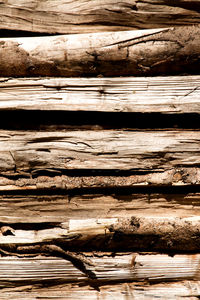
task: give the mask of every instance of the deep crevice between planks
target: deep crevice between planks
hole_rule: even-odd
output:
[[[177,129],[200,129],[200,114],[194,113],[181,114],[149,113],[114,112],[116,113],[108,112],[98,112],[92,111],[88,112],[74,111],[50,111],[40,110],[42,111],[35,110],[31,111],[23,110],[4,110],[0,112],[0,129],[17,130],[49,130],[53,131],[60,130],[91,130],[122,129],[126,130],[153,129],[160,130]]]

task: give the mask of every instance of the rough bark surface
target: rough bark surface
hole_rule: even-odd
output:
[[[0,73],[4,76],[99,76],[135,76],[168,75],[183,74],[187,73],[194,74],[199,72],[200,64],[199,60],[200,50],[199,46],[200,42],[200,26],[189,26],[182,29],[182,27],[172,28],[119,32],[108,32],[92,34],[70,35],[51,37],[41,37],[0,39]]]
[[[124,0],[120,1],[110,0],[99,0],[85,1],[81,0],[75,1],[69,1],[48,0],[42,1],[38,0],[30,1],[9,0],[9,1],[4,0],[0,2],[0,29],[19,30],[34,32],[59,33],[75,33],[92,32],[118,30],[137,29],[162,27],[178,25],[188,25],[200,22],[200,8],[198,0],[190,0],[168,1],[163,0],[145,1],[147,0],[138,1]]]
[[[17,79],[7,78],[0,78],[0,110],[16,110],[20,109],[27,110],[44,110],[77,111],[120,112],[149,113],[161,113],[176,114],[191,113],[200,114],[200,75],[197,76],[149,77],[140,78],[136,77],[122,78],[49,78],[42,79],[40,78],[21,78]]]
[[[50,224],[43,229],[38,229],[37,224],[32,224],[32,230],[24,230],[25,224],[14,224],[10,227],[5,225],[1,226],[0,247],[0,253],[10,255],[15,254],[20,256],[31,254],[35,254],[39,255],[44,253],[66,258],[72,261],[71,255],[68,251],[137,251],[157,251],[174,254],[178,252],[198,252],[200,243],[199,232],[200,220],[199,216],[186,218],[170,217],[139,217],[133,215],[129,218],[115,218],[71,220],[70,221],[54,225]]]
[[[92,175],[95,170],[88,170],[90,176],[76,176],[77,173],[70,175],[72,176],[64,175],[63,176],[64,170],[60,171],[55,169],[41,168],[34,172],[32,178],[32,174],[31,170],[24,172],[17,170],[17,172],[7,171],[5,175],[0,177],[0,190],[2,193],[7,191],[24,192],[30,193],[34,191],[41,191],[49,193],[51,191],[55,193],[58,190],[66,191],[66,193],[80,191],[80,193],[92,191],[94,193],[105,192],[110,189],[114,192],[114,188],[119,189],[127,188],[142,192],[142,189],[154,187],[171,187],[175,188],[182,187],[186,187],[190,186],[194,188],[200,184],[200,171],[198,167],[187,168],[179,167],[173,167],[172,169],[165,171],[158,172],[151,171],[138,174],[138,172],[131,171],[129,175],[121,176],[116,172],[112,170],[112,175],[108,176],[104,176],[103,171],[107,170],[98,170],[101,175]]]

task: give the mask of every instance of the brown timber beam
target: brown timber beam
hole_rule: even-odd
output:
[[[200,26],[189,26],[182,28],[183,27],[160,29],[156,29],[137,31],[115,32],[108,32],[100,33],[62,36],[44,37],[20,38],[0,39],[0,74],[11,77],[24,76],[87,76],[144,76],[184,74],[186,73],[195,74],[199,72],[200,64],[199,56],[200,54]]]
[[[196,24],[200,23],[200,6],[198,0],[177,0],[173,1],[159,0],[148,1],[144,0],[139,1],[135,0],[123,0],[119,1],[113,0],[93,0],[87,1],[83,0],[71,1],[47,0],[42,0],[25,1],[13,0],[7,1],[3,0],[0,4],[0,29],[15,30],[44,33],[80,33],[104,31],[109,31],[152,28]]]

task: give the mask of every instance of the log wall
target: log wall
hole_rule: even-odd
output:
[[[199,12],[200,8],[199,1],[106,1],[25,1],[0,1],[0,299],[190,299],[200,299],[199,275],[200,257],[199,251],[200,241],[200,137]]]

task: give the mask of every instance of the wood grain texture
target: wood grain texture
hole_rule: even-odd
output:
[[[199,51],[200,33],[200,26],[186,26],[183,31],[182,27],[161,29],[156,29],[132,31],[108,32],[91,34],[71,35],[47,37],[17,38],[0,39],[0,74],[10,77],[29,76],[76,76],[80,77],[93,76],[144,76],[186,74],[198,74],[200,65],[199,62],[200,49]]]
[[[101,130],[47,131],[0,130],[0,193],[10,190],[10,195],[0,195],[0,299],[66,298],[109,299],[113,297],[120,299],[166,297],[172,299],[176,297],[199,296],[199,254],[174,255],[179,252],[199,252],[199,193],[178,194],[137,194],[125,196],[110,194],[75,195],[74,191],[113,189],[150,185],[169,186],[200,185],[199,153],[200,131],[143,131]],[[155,78],[130,78],[130,82],[123,78],[101,78],[105,76],[144,76],[187,73],[194,74],[199,72],[199,26],[180,28],[163,28],[173,24],[184,25],[199,22],[198,2],[180,1],[176,7],[157,0],[153,4],[146,1],[113,3],[106,0],[100,3],[96,1],[85,2],[81,1],[59,3],[54,1],[0,1],[0,29],[53,33],[76,33],[117,30],[113,32],[52,37],[5,39],[0,39],[0,75],[0,110],[35,110],[168,113],[167,114],[199,113],[199,76]],[[123,251],[159,251],[173,255],[127,253]],[[54,78],[9,79],[14,76],[54,76]],[[55,76],[99,76],[99,78],[55,78]],[[159,27],[159,29],[122,32],[118,30]],[[89,252],[82,254],[77,252],[87,250],[110,251],[106,253]],[[83,176],[73,176],[73,171],[83,172]],[[127,175],[116,176],[117,172],[127,171]],[[165,284],[190,279],[188,285],[182,282]],[[74,251],[75,260],[69,250]],[[122,250],[121,254],[111,253]],[[36,194],[29,195],[34,189]],[[95,175],[100,169],[101,175]],[[93,263],[87,265],[87,259]],[[47,286],[53,290],[47,292]],[[192,4],[197,6],[192,11]],[[107,170],[111,175],[104,175]],[[105,15],[108,21],[105,25]]]
[[[117,130],[93,131],[58,131],[54,132],[46,131],[12,131],[0,130],[0,151],[1,155],[0,162],[0,174],[6,175],[14,175],[18,174],[35,175],[41,171],[57,172],[61,174],[63,170],[82,169],[87,170],[128,170],[144,172],[170,172],[175,168],[187,168],[198,167],[200,159],[199,151],[200,137],[199,131],[124,131]],[[182,177],[180,177],[178,182],[182,181]]]
[[[138,77],[120,78],[48,78],[43,79],[39,78],[21,78],[17,79],[7,78],[0,78],[0,110],[16,110],[20,109],[27,110],[47,110],[70,111],[87,111],[110,112],[125,112],[148,113],[167,113],[171,114],[192,113],[200,114],[200,76],[176,76],[166,77],[146,77],[142,78]]]
[[[73,1],[69,1],[47,0],[43,1],[35,0],[31,2],[27,0],[23,1],[15,0],[6,1],[4,0],[0,2],[0,29],[19,30],[34,32],[59,33],[76,33],[91,32],[134,29],[149,28],[194,24],[200,22],[199,9],[199,0],[190,1],[192,0],[170,1],[160,0],[148,1],[144,0],[140,1],[123,0],[119,2],[114,0],[99,0],[85,1],[81,0]]]
[[[44,300],[48,299],[65,300],[83,299],[84,300],[111,300],[115,299],[120,300],[126,300],[139,299],[137,300],[143,299],[147,300],[154,299],[169,299],[167,300],[176,299],[187,299],[198,300],[200,293],[199,281],[187,280],[183,280],[185,281],[151,284],[144,282],[124,283],[118,284],[99,286],[99,290],[87,285],[81,287],[75,284],[64,284],[49,286],[48,288],[44,286],[37,287],[37,285],[28,285],[12,288],[6,288],[1,290],[0,293],[1,299],[10,299],[14,300],[18,299],[29,300],[41,299]]]
[[[42,255],[40,254],[50,255],[54,254],[59,257],[65,257],[64,251],[74,251],[78,252],[83,251],[136,251],[159,251],[162,253],[195,252],[199,252],[199,235],[200,217],[196,216],[184,218],[165,216],[149,217],[151,216],[139,217],[135,214],[130,217],[123,218],[83,219],[80,220],[72,219],[67,222],[54,225],[50,224],[43,229],[38,229],[37,224],[32,224],[32,230],[26,229],[27,224],[12,224],[12,226],[1,226],[0,243],[0,253],[8,255],[14,255],[24,257],[27,255]]]
[[[177,255],[173,257],[170,257],[166,255],[140,255],[136,253],[126,254],[120,255],[116,255],[115,257],[104,255],[103,254],[99,257],[91,254],[89,258],[94,262],[95,266],[89,268],[96,274],[96,278],[93,284],[97,286],[105,285],[111,283],[111,282],[118,283],[125,281],[131,282],[136,281],[145,281],[151,283],[182,280],[199,280],[199,255]],[[30,285],[37,287],[39,281],[41,287],[51,283],[52,284],[56,285],[64,283],[90,283],[87,277],[78,270],[69,262],[65,260],[52,257],[42,257],[17,259],[13,257],[0,258],[0,285],[1,289]],[[132,262],[134,256],[134,266]]]
[[[94,218],[130,217],[134,215],[138,217],[153,216],[160,216],[165,217],[167,215],[174,217],[185,217],[200,216],[200,193],[174,194],[162,194],[158,193],[123,195],[124,194],[108,195],[91,195],[87,194],[83,195],[67,195],[67,191],[65,195],[43,195],[37,194],[18,195],[14,194],[8,195],[0,195],[0,224],[20,224],[36,224],[59,224],[70,220]]]

